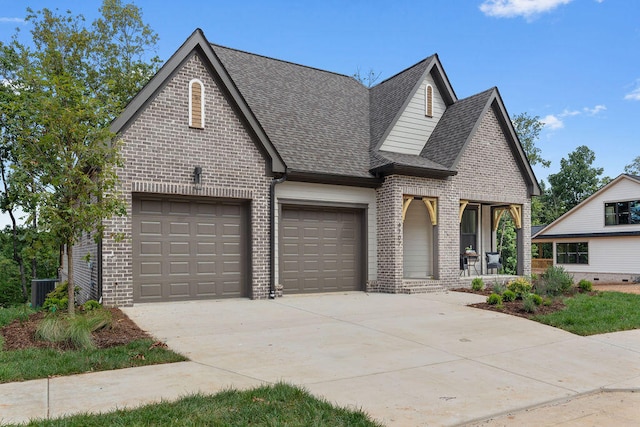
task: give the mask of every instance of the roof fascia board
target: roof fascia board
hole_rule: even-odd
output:
[[[403,165],[392,163],[375,168],[370,171],[373,174],[377,176],[384,176],[397,174],[400,175],[414,176],[431,178],[442,179],[457,175],[457,171],[451,170],[441,170],[417,167],[415,166]]]
[[[576,211],[580,209],[585,205],[589,203],[594,198],[598,196],[617,183],[624,179],[628,179],[636,183],[639,183],[631,177],[624,174],[621,174],[581,202],[549,224],[543,231],[547,231],[550,230],[569,217]],[[541,237],[548,233],[541,234],[539,233],[531,237]]]
[[[445,98],[448,106],[456,102],[458,99],[446,73],[439,58],[438,54],[435,54],[435,62],[434,67],[437,72],[434,76],[438,88]],[[426,75],[426,73],[423,77],[423,81]]]
[[[631,237],[640,236],[640,231],[628,231],[626,232],[596,233],[578,233],[556,234],[547,234],[537,235],[531,238],[533,240],[537,239],[542,240],[565,239],[588,238],[596,238],[619,237]]]
[[[346,176],[315,173],[311,172],[299,171],[288,169],[287,172],[287,180],[290,181],[338,185],[342,185],[358,187],[373,188],[379,188],[384,179],[377,178],[373,178]]]
[[[186,60],[196,51],[206,59],[206,66],[213,72],[213,76],[221,82],[223,90],[227,92],[230,100],[235,106],[264,151],[269,156],[271,173],[286,173],[286,166],[283,160],[271,142],[214,51],[204,35],[201,29],[196,29],[191,35],[132,100],[127,106],[122,114],[113,121],[110,128],[113,133],[119,133],[127,127],[131,122],[154,97]]]

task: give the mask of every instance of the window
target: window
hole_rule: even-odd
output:
[[[579,242],[575,243],[556,243],[556,262],[559,264],[588,264],[588,242]]]
[[[204,86],[200,80],[194,79],[189,82],[189,126],[193,128],[204,129]]]
[[[433,89],[431,85],[427,84],[426,88],[425,89],[425,115],[428,117],[433,117]]]
[[[605,225],[640,224],[640,200],[633,201],[629,201],[605,203]]]

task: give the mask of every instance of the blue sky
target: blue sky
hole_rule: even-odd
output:
[[[588,145],[596,154],[595,166],[603,167],[607,176],[616,177],[640,152],[640,1],[600,0],[384,0],[307,0],[179,1],[135,0],[145,19],[160,36],[158,55],[165,61],[197,27],[201,28],[210,42],[352,76],[357,69],[380,73],[380,81],[437,52],[457,95],[464,98],[494,86],[498,86],[511,117],[524,111],[547,123],[538,143],[544,157],[552,161],[551,168],[534,167],[537,177],[543,179],[559,170],[560,160],[580,145]],[[8,42],[18,26],[24,34],[30,27],[22,22],[27,5],[36,10],[46,7],[82,13],[90,22],[97,16],[100,0],[19,1],[0,0],[0,40]]]

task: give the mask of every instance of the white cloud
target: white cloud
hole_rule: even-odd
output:
[[[588,114],[594,116],[592,115],[596,115],[601,112],[606,110],[607,109],[606,106],[602,105],[596,105],[596,106],[592,108],[584,107],[583,110]]]
[[[0,22],[17,23],[24,23],[25,21],[25,20],[21,18],[11,17],[0,17]]]
[[[552,130],[560,129],[564,127],[564,123],[561,119],[554,115],[548,115],[543,118],[539,120],[547,127]]]
[[[562,117],[567,117],[576,116],[581,114],[581,112],[577,110],[571,110],[565,109],[562,113],[557,116]]]
[[[567,4],[574,0],[485,0],[480,6],[480,10],[485,14],[489,16],[502,17],[508,18],[522,16],[526,18],[530,18],[536,15],[550,11],[561,5]]]
[[[625,95],[624,100],[640,101],[640,79],[636,84],[636,88],[629,93]]]

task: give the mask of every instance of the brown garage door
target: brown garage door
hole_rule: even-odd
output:
[[[280,243],[279,247],[280,281],[283,285],[285,293],[303,293],[362,290],[362,210],[330,209],[313,207],[283,206],[280,224]]]
[[[218,201],[160,197],[138,195],[133,198],[133,262],[134,302],[145,302],[211,298],[238,297],[246,295],[247,261],[246,247],[247,225],[247,208],[243,204]]]

